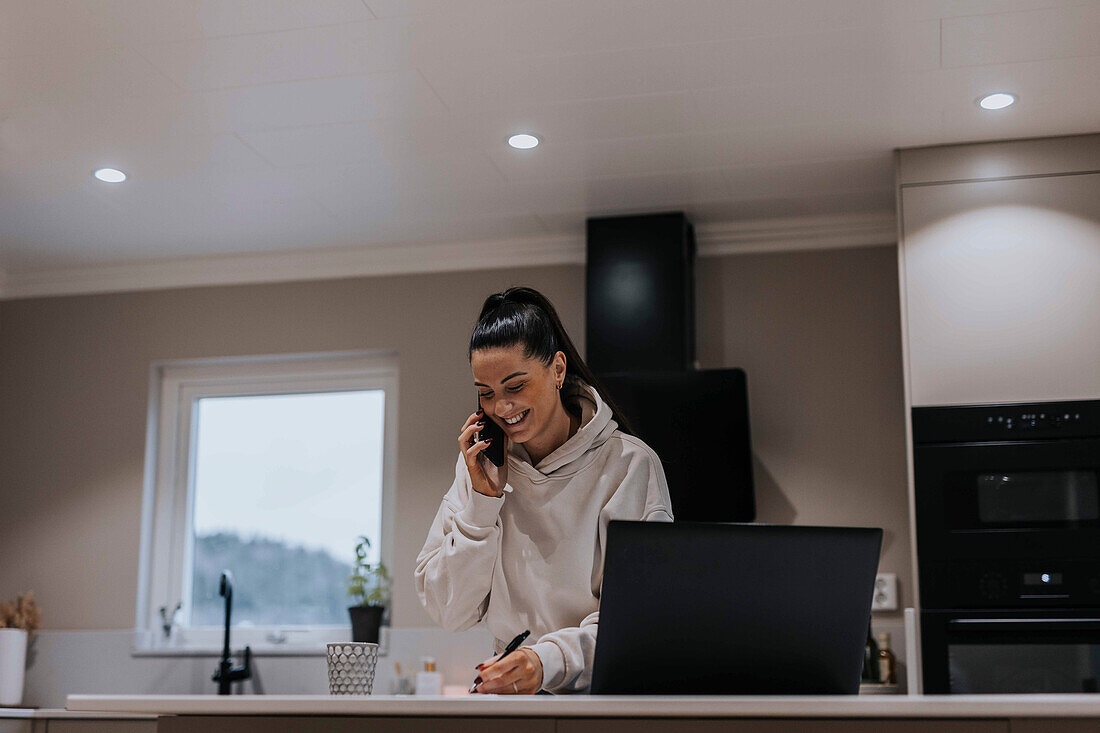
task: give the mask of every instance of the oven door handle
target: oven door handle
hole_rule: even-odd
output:
[[[948,621],[948,626],[956,630],[963,630],[975,632],[989,632],[1019,630],[1023,627],[1028,630],[1039,631],[1100,631],[1100,618],[1032,618],[994,619],[975,618],[971,619],[952,619]]]

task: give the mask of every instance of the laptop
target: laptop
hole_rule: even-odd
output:
[[[716,523],[609,522],[591,694],[720,695],[811,695],[858,694],[882,534],[879,528],[817,527]]]

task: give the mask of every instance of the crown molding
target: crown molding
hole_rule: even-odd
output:
[[[504,240],[376,246],[342,249],[323,249],[160,260],[76,268],[33,271],[9,276],[9,282],[0,297],[6,299],[222,285],[231,285],[486,269],[520,266],[538,266],[584,262],[584,243],[580,237],[549,237]]]
[[[562,235],[483,241],[427,243],[172,259],[59,269],[47,269],[13,273],[0,270],[0,300],[69,295],[224,285],[278,282],[585,263],[585,243],[582,235]],[[836,249],[896,243],[896,226],[893,211],[867,214],[818,216],[708,224],[697,227],[698,253],[700,257],[816,249]]]
[[[894,211],[844,215],[827,215],[722,223],[697,227],[698,256],[717,256],[739,254],[827,249],[841,249],[892,244],[897,243],[897,226]]]

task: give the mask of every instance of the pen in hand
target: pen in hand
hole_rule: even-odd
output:
[[[515,651],[530,634],[530,630],[525,630],[514,638],[509,643],[501,654],[497,658],[494,662],[502,659]],[[480,680],[474,682],[469,691],[471,693],[475,692],[477,686]],[[477,669],[481,666],[479,665],[474,668]]]

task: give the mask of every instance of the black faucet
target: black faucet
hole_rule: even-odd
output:
[[[251,678],[250,662],[251,654],[249,645],[245,647],[243,666],[233,668],[230,657],[230,619],[232,596],[232,576],[229,570],[224,570],[221,575],[219,594],[225,597],[225,628],[223,653],[217,670],[211,679],[218,683],[218,695],[229,695],[231,682]]]

